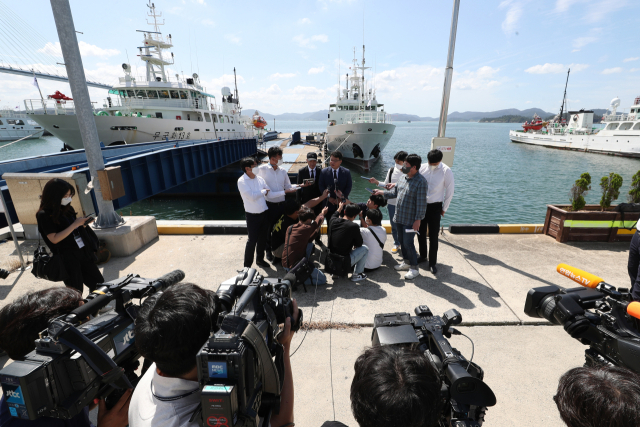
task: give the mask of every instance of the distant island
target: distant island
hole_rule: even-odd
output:
[[[531,121],[532,117],[528,117],[520,115],[505,115],[495,118],[483,118],[479,120],[479,123],[523,123],[527,121]],[[550,116],[542,120],[546,121],[550,120],[555,116]]]

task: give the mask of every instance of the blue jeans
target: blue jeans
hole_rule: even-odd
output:
[[[416,249],[414,243],[414,238],[416,235],[416,233],[408,233],[404,231],[407,229],[412,229],[412,225],[404,225],[397,223],[398,236],[401,242],[401,248],[404,261],[408,263],[412,268],[417,269],[418,262]]]
[[[395,247],[400,245],[400,241],[398,237],[397,225],[393,219],[395,215],[396,206],[394,205],[388,204],[387,207],[391,226],[392,234]]]
[[[305,282],[306,285],[322,285],[326,284],[326,276],[323,272],[316,268],[312,272],[310,277]],[[311,255],[312,250],[314,245],[312,243],[308,243],[306,250],[306,255],[308,261]],[[288,272],[291,270],[288,268],[283,269]]]
[[[363,274],[369,249],[365,244],[360,247],[356,248],[350,252],[351,265],[354,266],[354,274]]]

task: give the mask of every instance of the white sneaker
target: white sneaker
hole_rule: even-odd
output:
[[[394,254],[398,253],[401,250],[400,245],[394,245],[391,251]]]
[[[367,277],[365,273],[360,273],[362,274],[353,274],[350,280],[353,282],[356,282],[361,281],[366,279]]]
[[[410,269],[410,265],[404,262],[400,264],[393,267],[397,271],[409,271]]]
[[[405,280],[411,280],[420,275],[419,270],[415,269],[409,269],[409,271],[404,277]]]

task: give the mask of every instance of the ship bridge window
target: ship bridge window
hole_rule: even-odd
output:
[[[638,124],[637,122],[633,128],[633,130],[640,130],[640,122],[638,122]]]
[[[15,124],[18,125],[25,125],[25,123],[21,120],[16,120]]]
[[[8,124],[15,125],[16,123],[16,121],[12,119],[8,119],[7,122]]]
[[[624,124],[623,122],[618,130],[630,130],[633,125],[633,123],[631,122],[625,122]]]
[[[180,99],[180,98],[179,94],[177,90],[171,90],[170,93],[171,98],[174,99]]]
[[[376,106],[372,106],[370,107],[372,111],[376,111]]]
[[[607,125],[606,130],[616,130],[618,128],[619,124],[617,123],[611,123]]]
[[[3,123],[0,119],[0,125],[3,125]]]
[[[354,110],[354,106],[352,105],[350,105],[349,108],[349,110]]]
[[[207,122],[211,122],[211,119],[209,113],[204,113],[205,121]]]
[[[137,90],[135,93],[137,98],[147,98],[146,93],[144,90]]]
[[[158,97],[158,95],[156,91],[154,90],[147,90],[147,95],[149,99],[157,99]]]
[[[220,123],[224,123],[224,116],[220,115],[219,117],[220,119]]]
[[[212,115],[214,124],[215,123],[217,123],[218,122],[217,115],[213,114]]]
[[[159,97],[163,99],[168,99],[169,97],[169,92],[166,90],[159,90],[158,93],[159,93]]]
[[[135,92],[132,90],[126,90],[126,95],[129,97],[135,97]]]
[[[234,120],[232,116],[230,119],[231,124],[234,124]]]
[[[188,99],[188,93],[185,91],[179,91],[180,98],[183,99]]]

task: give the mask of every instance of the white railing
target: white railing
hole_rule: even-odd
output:
[[[640,114],[634,114],[628,114],[608,115],[604,115],[603,117],[604,121],[632,121],[640,119]]]
[[[39,99],[27,99],[23,101],[28,115],[29,114],[45,114],[68,115],[75,115],[75,107],[73,101],[59,101],[52,99],[47,99],[43,100]],[[92,101],[92,112],[94,109],[93,103]]]
[[[106,101],[107,108],[115,108],[119,107],[131,109],[162,108],[182,108],[195,109],[195,101],[188,99],[170,99],[164,98],[152,99],[130,98],[121,98],[119,97],[111,100],[111,105]],[[210,109],[205,105],[197,105],[201,109]]]
[[[391,118],[386,113],[382,112],[358,111],[359,112],[350,113],[346,114],[345,119],[345,123],[351,124],[358,123],[391,123]]]

